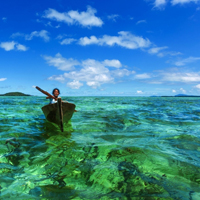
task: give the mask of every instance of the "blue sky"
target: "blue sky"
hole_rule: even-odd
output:
[[[41,95],[33,86],[38,86],[49,92],[57,86],[61,91],[61,96],[86,96],[90,95],[139,96],[187,94],[200,95],[200,0],[119,0],[115,1],[95,0],[44,0],[40,1],[14,0],[0,1],[0,94],[17,91],[34,95]]]

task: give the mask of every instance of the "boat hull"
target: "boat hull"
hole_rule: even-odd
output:
[[[63,130],[63,124],[68,123],[68,122],[71,118],[72,117],[75,110],[76,105],[71,103],[65,102],[58,102],[56,103],[47,105],[43,107],[42,106],[42,110],[45,116],[48,121],[58,125],[60,128],[62,132]]]

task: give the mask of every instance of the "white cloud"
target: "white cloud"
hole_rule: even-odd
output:
[[[182,88],[180,88],[180,90],[181,92],[186,93],[186,92],[187,91]]]
[[[4,81],[8,78],[0,78],[0,81]]]
[[[65,80],[64,76],[62,75],[55,75],[50,77],[49,76],[48,80],[54,80],[60,82],[64,82]]]
[[[146,73],[141,74],[137,74],[132,78],[144,81],[149,84],[178,84],[182,83],[187,84],[196,84],[200,82],[200,71],[198,71],[196,72],[184,69],[176,68],[173,68],[165,70],[154,71],[150,74]]]
[[[49,35],[48,37],[49,32],[45,30],[40,30],[42,31],[35,31],[30,34],[25,36],[25,39],[28,40],[32,40],[34,36],[35,37],[39,37],[41,38],[46,42],[48,42],[50,39]]]
[[[17,33],[13,33],[11,36],[11,38],[19,37],[23,37],[26,36],[22,33],[18,32]]]
[[[69,82],[68,81],[67,86],[73,89],[79,89],[82,85],[83,87],[83,83],[81,83],[78,81],[76,80],[71,81],[73,82]]]
[[[110,15],[109,14],[108,19],[112,20],[116,22],[116,18],[118,18],[120,16],[116,14],[112,14],[114,15]]]
[[[143,94],[143,91],[139,90],[138,89],[137,94]]]
[[[145,73],[141,74],[139,74],[135,75],[135,79],[148,79],[152,77],[148,74],[146,73]]]
[[[2,19],[4,22],[8,20],[6,19],[8,18],[4,17]]]
[[[160,52],[160,51],[168,48],[169,47],[165,46],[163,47],[154,47],[149,49],[148,52],[148,53],[152,54],[156,54]]]
[[[68,38],[63,40],[59,43],[62,45],[66,45],[70,44],[75,41],[77,40],[72,38]]]
[[[196,3],[200,2],[200,0],[155,0],[154,3],[154,8],[163,9],[166,5],[169,1],[170,2],[172,6],[179,4],[183,4],[192,3],[190,2]]]
[[[99,87],[103,84],[110,83],[114,83],[115,78],[127,76],[136,72],[125,69],[121,68],[123,69],[110,70],[109,67],[112,67],[117,68],[122,67],[122,64],[117,60],[109,60],[107,59],[101,62],[93,59],[89,59],[79,62],[71,58],[69,59],[64,58],[58,53],[55,57],[47,56],[43,56],[49,65],[57,67],[59,70],[68,71],[66,70],[71,71],[62,75],[55,75],[48,78],[48,80],[57,80],[55,81],[63,82],[68,81],[67,86],[73,88],[73,89],[77,89],[83,86],[83,82],[84,82],[89,86],[93,88],[95,88]],[[79,68],[79,70],[78,71],[75,67],[77,64]]]
[[[53,20],[59,21],[60,22],[64,22],[70,25],[75,24],[79,24],[86,27],[97,26],[101,27],[103,23],[103,21],[99,18],[95,16],[95,14],[97,11],[93,8],[89,6],[88,5],[86,12],[80,12],[72,10],[68,12],[61,13],[53,9],[49,9],[45,11],[45,15],[42,17],[47,18]]]
[[[147,23],[146,20],[140,20],[135,24],[146,23]]]
[[[176,93],[176,90],[173,89],[172,92],[175,93]]]
[[[69,13],[61,13],[53,9],[49,8],[49,9],[45,11],[45,15],[42,17],[58,21],[63,22],[70,24],[74,23],[73,22],[73,18],[72,20],[69,15],[67,14]]]
[[[26,51],[29,49],[27,47],[16,42],[12,41],[10,42],[2,42],[0,43],[0,47],[4,49],[6,51],[17,50],[22,51]]]
[[[173,0],[171,1],[172,5],[181,4],[183,4],[192,2],[197,3],[200,1],[198,0]]]
[[[115,59],[111,60],[106,59],[106,60],[103,61],[103,64],[106,66],[115,67],[116,68],[120,68],[122,65],[119,60],[113,60]]]
[[[96,36],[91,36],[90,38],[86,37],[81,38],[80,37],[79,44],[84,46],[94,44],[98,44],[99,43],[99,39],[96,38]]]
[[[19,44],[16,45],[17,50],[23,51],[27,51],[28,49],[26,46]]]
[[[160,75],[164,76],[162,78],[163,81],[178,82],[190,83],[195,82],[199,82],[200,80],[200,73],[196,72],[197,73],[193,72],[165,72]]]
[[[56,38],[56,39],[60,39],[61,40],[69,36],[66,34],[59,34]]]
[[[166,52],[164,53],[172,56],[182,55],[181,54],[183,53],[179,52],[175,52],[169,51],[171,52]]]
[[[79,44],[84,46],[87,45],[95,44],[100,45],[105,45],[112,46],[116,45],[130,49],[144,48],[150,46],[151,42],[147,39],[141,38],[143,37],[133,35],[129,32],[123,31],[119,32],[118,31],[119,36],[113,36],[105,35],[101,38],[97,38],[96,36],[91,36],[90,38],[86,37],[80,38],[79,43]]]
[[[155,0],[154,5],[154,7],[161,8],[166,5],[167,1],[165,0]]]
[[[53,66],[59,69],[60,70],[64,71],[68,71],[74,69],[74,66],[79,65],[79,62],[71,58],[67,59],[63,58],[61,54],[59,53],[57,53],[55,57],[47,56],[43,56],[43,57],[47,62],[50,66]]]
[[[183,59],[178,61],[174,63],[176,66],[182,66],[188,64],[186,63],[191,63],[196,61],[199,60],[200,60],[200,57],[188,57],[190,58]]]
[[[126,69],[119,69],[115,70],[112,70],[110,73],[115,77],[121,77],[128,76],[135,73],[134,71],[130,71]]]
[[[70,79],[72,79],[76,81],[82,81],[86,82],[87,85],[93,88],[96,88],[100,86],[101,84],[110,83],[114,80],[111,76],[108,69],[100,62],[92,59],[88,59],[84,61],[83,60],[81,64],[82,68],[80,71],[74,71],[67,73],[64,74],[65,78]]]
[[[146,81],[147,83],[152,84],[163,84],[163,82],[162,81],[158,81],[153,80],[149,81]]]
[[[200,84],[199,84],[195,86],[195,88],[200,89]]]
[[[11,42],[1,42],[0,47],[4,49],[5,51],[9,51],[14,49],[16,44],[17,43],[13,41]]]
[[[148,50],[148,53],[153,54],[157,54],[158,57],[163,57],[168,55],[173,56],[181,55],[183,53],[178,52],[168,51],[158,52],[161,51],[168,48],[169,47],[159,47],[157,48],[152,48]]]

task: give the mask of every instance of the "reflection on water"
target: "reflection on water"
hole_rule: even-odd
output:
[[[0,115],[0,199],[86,199],[114,199],[135,200],[167,199],[200,200],[200,126],[200,102],[198,98],[174,98],[108,97],[71,97],[65,99],[76,104],[78,112],[74,114],[70,122],[64,128],[64,133],[55,125],[46,121],[40,108],[48,102],[41,97],[0,97],[1,110]]]

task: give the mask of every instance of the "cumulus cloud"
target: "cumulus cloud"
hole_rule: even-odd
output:
[[[142,73],[144,74],[139,74],[135,75],[135,79],[147,79],[151,78],[151,75],[150,75],[146,73]]]
[[[104,66],[101,62],[92,59],[89,59],[82,61],[81,66],[82,64],[82,69],[79,71],[74,71],[67,73],[64,74],[64,76],[68,79],[72,79],[76,81],[85,81],[87,85],[93,88],[97,88],[98,87],[102,84],[109,83],[113,81],[113,79],[110,74],[109,71],[109,69]]]
[[[84,82],[89,86],[93,88],[95,88],[99,87],[103,84],[110,83],[114,83],[116,78],[127,76],[131,74],[136,73],[135,72],[122,68],[123,67],[120,61],[115,59],[111,60],[98,61],[93,59],[89,59],[79,62],[71,58],[69,59],[64,58],[58,53],[55,57],[47,56],[43,56],[49,65],[57,67],[59,70],[68,71],[62,75],[55,75],[48,78],[48,80],[53,80],[61,82],[63,82],[68,81],[67,86],[72,88],[74,89],[78,89],[82,86]],[[74,67],[78,65],[79,70]]]
[[[183,69],[177,68],[172,68],[170,69],[164,70],[154,71],[150,73],[135,74],[133,77],[134,80],[145,82],[149,84],[178,84],[182,83],[187,84],[195,84],[200,82],[200,71],[195,72],[190,70]]]
[[[146,48],[146,47],[150,46],[151,42],[150,43],[149,39],[144,39],[143,37],[137,36],[134,35],[129,32],[124,31],[120,31],[118,36],[114,36],[104,35],[103,37],[99,38],[98,38],[95,36],[91,36],[90,38],[86,37],[84,37],[80,38],[79,43],[79,44],[84,46],[89,45],[95,44],[98,45],[105,45],[112,46],[116,45],[130,49]]]
[[[4,81],[8,78],[0,78],[0,81]]]
[[[14,49],[16,44],[16,42],[12,41],[10,42],[1,42],[0,47],[4,49],[5,51],[9,51]]]
[[[172,92],[175,93],[176,93],[176,90],[173,89]]]
[[[17,50],[22,51],[27,51],[28,49],[26,46],[19,44],[16,45]]]
[[[113,60],[115,59],[111,60],[106,59],[106,60],[103,61],[103,64],[106,66],[115,67],[116,68],[120,68],[122,65],[119,60]]]
[[[29,49],[27,47],[18,43],[14,41],[10,41],[12,42],[2,42],[0,43],[0,47],[4,49],[6,51],[17,50],[22,51],[26,51]]]
[[[71,38],[67,38],[63,40],[59,43],[62,45],[68,45],[77,40],[72,38]]]
[[[177,66],[181,66],[185,65],[189,63],[196,62],[194,61],[200,60],[200,57],[188,57],[190,58],[183,59],[175,62],[174,64]]]
[[[173,0],[171,1],[172,5],[181,4],[183,4],[192,2],[197,3],[200,1],[198,0]]]
[[[50,77],[49,76],[48,80],[56,80],[54,81],[64,82],[65,80],[64,76],[62,75],[55,75]]]
[[[53,66],[59,69],[60,70],[64,71],[68,71],[74,69],[74,66],[79,65],[79,62],[71,58],[67,59],[63,57],[62,56],[60,53],[57,53],[55,57],[47,56],[43,56],[43,57],[47,62],[50,66]]]
[[[80,38],[79,43],[79,44],[84,46],[94,44],[99,44],[100,42],[99,43],[99,39],[96,38],[96,36],[91,36],[90,38],[86,37]]]
[[[110,72],[114,77],[121,77],[128,76],[135,73],[135,71],[130,71],[126,69],[116,69],[118,70],[114,70]]]
[[[103,21],[99,18],[95,16],[95,14],[97,11],[93,8],[89,6],[88,5],[86,12],[80,12],[72,10],[68,12],[61,13],[57,11],[54,9],[48,8],[50,9],[46,10],[44,15],[42,16],[45,18],[46,18],[57,21],[67,23],[68,25],[79,24],[85,27],[89,27],[94,26],[100,27],[103,25]]]
[[[79,89],[82,85],[83,87],[83,83],[81,83],[78,81],[76,80],[71,81],[73,82],[69,82],[68,81],[67,86],[73,89]]]
[[[200,80],[200,73],[198,72],[164,72],[160,74],[162,76],[162,80],[164,81],[177,82],[182,82],[186,83],[199,82]]]
[[[192,3],[190,2],[196,3],[200,2],[200,0],[155,0],[154,3],[154,8],[156,8],[161,9],[165,7],[168,2],[170,2],[172,6],[179,4],[183,4]]]
[[[161,8],[166,5],[167,1],[165,0],[155,0],[154,5],[154,7],[159,8]]]
[[[31,40],[35,37],[40,37],[41,38],[46,42],[48,42],[50,39],[51,38],[47,35],[49,35],[48,31],[44,30],[40,30],[42,31],[35,31],[28,35],[29,34],[25,35],[25,39],[27,40]]]

